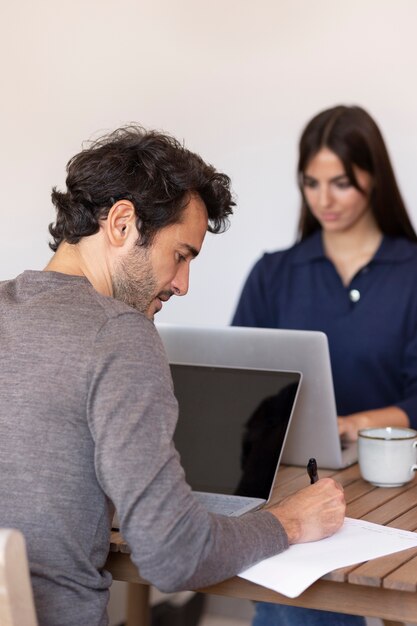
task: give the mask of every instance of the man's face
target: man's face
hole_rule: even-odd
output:
[[[208,222],[207,210],[199,195],[192,195],[188,204],[182,213],[180,222],[166,227],[158,231],[149,247],[134,246],[128,250],[118,263],[112,279],[113,285],[113,296],[143,313],[151,320],[162,307],[162,302],[166,301],[173,295],[184,295],[188,292],[189,276],[189,265],[192,259],[196,257],[200,250],[207,230]]]

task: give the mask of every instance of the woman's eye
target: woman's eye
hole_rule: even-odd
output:
[[[351,182],[348,180],[342,180],[344,181],[339,181],[335,183],[336,187],[339,189],[346,189],[350,187],[351,187]]]
[[[317,187],[318,185],[317,181],[313,179],[310,179],[306,178],[305,180],[304,178],[303,184],[305,188],[309,188],[312,189]]]

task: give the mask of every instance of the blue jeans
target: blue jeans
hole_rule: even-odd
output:
[[[364,617],[311,609],[262,602],[256,604],[255,616],[251,626],[365,626],[366,622]]]

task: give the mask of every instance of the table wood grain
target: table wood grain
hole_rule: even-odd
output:
[[[386,625],[390,621],[417,623],[417,547],[404,551],[333,571],[316,582],[297,598],[291,599],[237,577],[200,590],[207,593],[321,609],[383,618]],[[320,478],[331,475],[343,485],[347,503],[347,516],[410,531],[417,531],[417,479],[397,488],[379,488],[361,480],[358,465],[340,471],[324,470],[319,471]],[[118,531],[113,531],[111,537],[110,551],[107,566],[115,579],[137,584],[146,584],[129,558],[129,548]],[[280,468],[270,504],[275,504],[309,483],[305,468],[285,466]]]

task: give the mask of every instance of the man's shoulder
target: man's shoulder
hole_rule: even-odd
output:
[[[85,277],[67,275],[55,272],[41,272],[28,270],[14,279],[0,283],[0,298],[3,308],[13,314],[24,314],[24,311],[31,311],[31,319],[41,324],[50,324],[54,332],[73,333],[78,328],[78,334],[86,337],[89,331],[95,333],[108,322],[118,320],[122,326],[124,320],[137,327],[143,327],[151,331],[153,324],[145,316],[126,304],[111,297],[100,294]]]
[[[111,337],[115,343],[120,342],[122,337],[129,338],[131,343],[147,341],[154,345],[159,336],[152,321],[143,314],[127,304],[112,297],[103,295],[98,292],[90,285],[83,285],[78,292],[71,315],[82,324],[86,331],[90,330],[96,339],[107,337]]]
[[[115,335],[120,337],[120,332],[133,338],[132,333],[134,333],[137,339],[143,340],[145,335],[154,343],[156,337],[159,342],[159,336],[153,322],[140,312],[128,305],[114,298],[101,295],[93,289],[87,296],[91,303],[91,310],[96,318],[97,332],[102,335],[105,330],[105,334]]]
[[[146,317],[130,306],[121,301],[109,296],[105,296],[96,291],[92,286],[88,286],[85,292],[86,300],[90,302],[91,306],[102,312],[103,315],[108,318],[116,318],[123,315],[132,316],[139,320],[144,319],[145,321]]]

